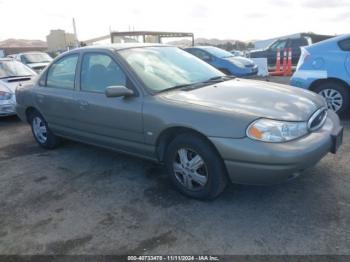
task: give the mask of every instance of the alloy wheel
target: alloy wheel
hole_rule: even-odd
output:
[[[340,92],[334,89],[324,89],[318,93],[323,96],[325,98],[327,105],[328,108],[334,110],[336,113],[343,105],[343,97]]]
[[[43,144],[47,141],[47,129],[45,124],[41,118],[36,116],[36,117],[33,118],[32,123],[33,131],[35,136],[40,143]]]
[[[179,183],[187,189],[192,191],[196,191],[201,189],[207,184],[208,178],[208,173],[207,168],[204,161],[202,157],[192,149],[185,148],[181,148],[177,150],[175,158],[173,164],[173,170],[176,178]]]

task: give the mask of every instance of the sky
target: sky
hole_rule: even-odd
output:
[[[341,34],[350,32],[350,0],[196,0],[84,0],[0,0],[0,41],[8,38],[37,39],[45,40],[50,29],[62,29],[73,33],[72,18],[75,17],[78,36],[80,41],[108,34],[110,30],[116,31],[141,30],[192,32],[198,37],[226,39],[236,39],[245,41],[270,38],[300,32],[313,32],[321,34]]]

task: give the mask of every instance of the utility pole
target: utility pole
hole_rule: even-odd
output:
[[[75,44],[76,47],[80,47],[80,44],[78,40],[77,32],[76,27],[75,20],[73,17],[73,28],[76,42],[75,40],[76,43]]]

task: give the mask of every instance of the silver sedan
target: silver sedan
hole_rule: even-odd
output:
[[[15,94],[15,89],[25,83],[32,80],[37,74],[32,70],[28,67],[21,63],[9,58],[0,59],[0,117],[3,116],[16,115],[15,107],[16,103]]]

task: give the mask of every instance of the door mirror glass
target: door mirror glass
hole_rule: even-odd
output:
[[[105,93],[106,97],[129,97],[133,95],[135,93],[130,89],[129,89],[123,86],[110,86],[105,89]]]

